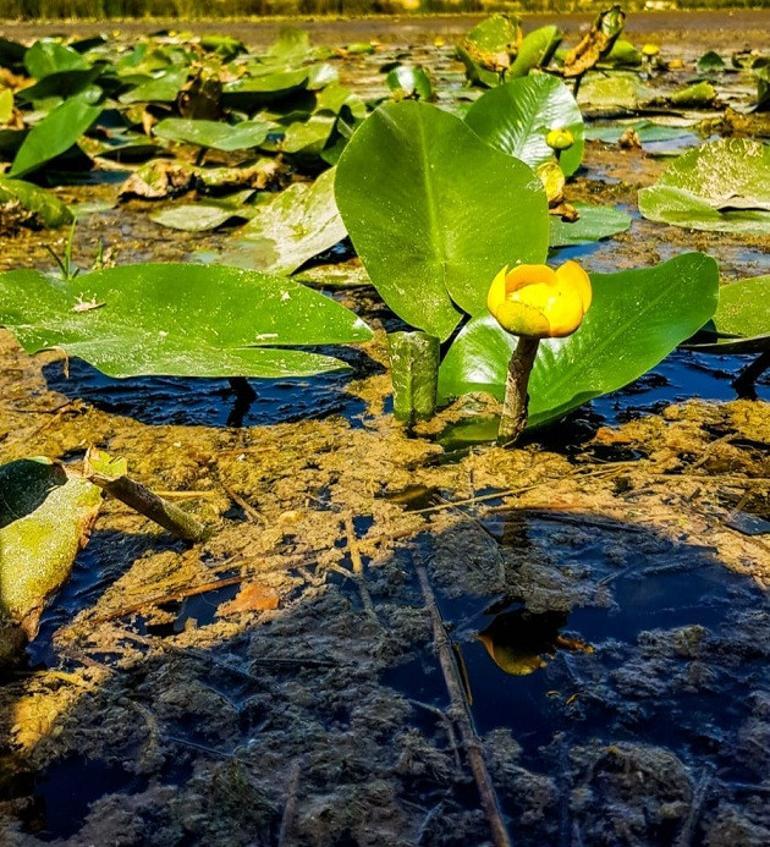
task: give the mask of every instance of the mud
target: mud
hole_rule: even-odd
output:
[[[40,454],[78,465],[90,444],[127,458],[132,475],[189,509],[215,531],[204,545],[184,546],[115,502],[107,502],[69,583],[43,617],[39,636],[0,688],[0,817],[4,843],[87,845],[485,845],[492,842],[439,662],[428,602],[417,569],[427,572],[503,815],[517,845],[764,845],[770,841],[770,603],[770,539],[753,531],[770,519],[770,416],[766,402],[734,399],[729,379],[744,363],[739,356],[717,362],[680,352],[638,384],[509,450],[439,440],[450,424],[491,413],[489,401],[471,397],[409,434],[390,416],[383,327],[393,324],[369,288],[357,286],[334,294],[373,323],[377,337],[354,360],[355,376],[284,385],[256,384],[258,401],[235,428],[226,387],[217,381],[147,380],[114,382],[49,353],[30,359],[6,333],[0,333],[0,461]],[[719,258],[727,278],[757,273],[766,259],[760,241],[663,228],[635,219],[631,231],[610,242],[562,251],[599,270],[644,264],[687,249],[704,249]],[[118,261],[177,259],[222,244],[222,234],[170,237],[147,219],[148,203],[135,201],[84,220],[75,255],[85,265],[102,238]],[[593,142],[569,198],[634,206],[636,189],[654,180],[665,160]],[[45,234],[23,231],[7,242],[1,265],[49,266]],[[116,184],[62,189],[65,198],[114,200]],[[363,90],[381,80],[363,59],[349,74]],[[447,53],[424,48],[445,74],[458,74]],[[682,393],[730,402],[673,402]]]

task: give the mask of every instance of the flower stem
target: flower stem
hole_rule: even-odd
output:
[[[505,445],[515,443],[526,427],[528,414],[528,387],[529,377],[539,348],[539,339],[521,336],[509,362],[504,400],[498,436],[498,444]]]

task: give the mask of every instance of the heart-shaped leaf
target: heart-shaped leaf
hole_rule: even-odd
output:
[[[341,216],[375,287],[391,309],[410,324],[445,340],[462,317],[457,307],[473,315],[484,311],[489,283],[502,266],[519,261],[541,263],[546,255],[549,230],[546,199],[541,183],[528,166],[486,144],[459,118],[434,106],[412,101],[382,105],[362,124],[348,144],[337,165],[336,196]]]
[[[0,274],[0,324],[11,330],[29,354],[53,347],[85,360],[109,376],[120,378],[141,375],[170,375],[196,377],[254,376],[271,378],[307,375],[344,368],[344,363],[325,355],[279,348],[367,341],[372,335],[365,322],[333,300],[288,279],[230,267],[183,264],[146,264],[119,267],[81,275],[64,285],[34,270],[19,270]]]
[[[770,234],[770,147],[752,139],[730,138],[708,143],[686,153],[673,161],[655,185],[639,191],[639,207],[643,216],[651,220],[694,229],[747,233]]]
[[[580,328],[570,337],[542,341],[530,381],[530,426],[539,426],[559,418],[591,399],[618,389],[634,381],[665,358],[677,345],[691,336],[712,317],[717,304],[719,280],[718,267],[712,258],[699,253],[681,255],[656,267],[608,274],[592,274],[593,302]],[[439,394],[442,401],[470,392],[486,392],[502,400],[508,363],[517,339],[503,330],[494,318],[487,315],[473,319],[457,337],[441,366],[439,378]]]
[[[575,140],[573,146],[562,153],[559,162],[566,176],[574,173],[582,162],[584,125],[580,110],[572,94],[560,80],[543,73],[511,81],[487,92],[472,105],[466,116],[466,122],[483,140],[502,151],[518,158],[534,168],[546,161],[554,158],[554,152],[546,143],[546,136],[551,129],[559,128],[569,129]]]

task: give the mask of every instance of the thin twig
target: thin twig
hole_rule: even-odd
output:
[[[147,597],[137,602],[93,619],[92,623],[97,624],[113,620],[143,611],[149,606],[157,606],[172,602],[177,602],[192,596],[208,593],[226,587],[238,584],[247,578],[246,574],[241,574],[208,582],[195,586],[176,589]]]
[[[692,799],[688,815],[676,840],[674,847],[688,847],[693,843],[693,839],[696,827],[702,811],[703,806],[707,796],[711,781],[711,773],[707,770],[702,774]]]
[[[299,757],[293,762],[286,791],[286,801],[282,817],[277,843],[277,847],[288,847],[292,842],[293,828],[298,801],[298,791],[300,782],[302,759],[303,758]]]
[[[476,732],[464,693],[450,641],[424,564],[420,562],[415,565],[425,604],[430,614],[433,626],[434,644],[450,699],[451,713],[459,727],[464,748],[479,792],[481,803],[489,824],[493,842],[496,847],[511,847],[511,840],[501,814],[498,798],[484,759],[483,748]]]

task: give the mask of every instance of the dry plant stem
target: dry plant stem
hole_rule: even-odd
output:
[[[287,847],[294,842],[294,824],[298,803],[298,791],[300,782],[302,761],[301,758],[297,758],[294,762],[291,769],[286,793],[287,797],[283,813],[278,839],[278,847]]]
[[[512,843],[503,819],[497,795],[485,762],[482,746],[473,724],[450,641],[424,564],[416,563],[416,569],[424,601],[431,617],[435,647],[451,703],[450,713],[459,727],[462,741],[480,796],[481,804],[490,826],[493,844],[497,847],[511,847]]]
[[[180,508],[159,496],[146,487],[126,476],[114,478],[104,477],[98,474],[89,474],[90,481],[99,486],[111,496],[119,500],[163,527],[176,536],[188,541],[196,542],[205,540],[208,536],[209,532],[205,526],[192,516]]]
[[[512,444],[516,442],[526,427],[528,411],[528,386],[529,378],[538,350],[540,340],[521,336],[509,362],[504,400],[497,442],[502,445]]]

